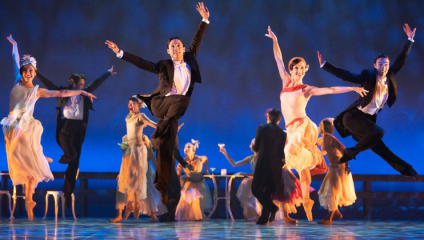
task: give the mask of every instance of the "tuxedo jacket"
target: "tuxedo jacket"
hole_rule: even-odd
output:
[[[142,58],[131,54],[127,52],[124,52],[122,59],[129,62],[142,69],[153,73],[157,74],[159,78],[159,83],[158,87],[154,90],[152,94],[142,98],[145,102],[151,112],[150,103],[151,99],[156,96],[165,96],[171,91],[174,84],[174,65],[172,59],[165,60],[161,60],[156,63],[151,62]],[[191,79],[189,88],[186,94],[187,96],[191,96],[194,88],[195,83],[201,83],[201,77],[199,67],[196,60],[196,56],[202,41],[205,32],[208,24],[202,21],[198,27],[195,34],[193,38],[190,46],[184,54],[184,62],[190,66],[191,72]]]
[[[57,140],[63,126],[66,119],[62,119],[62,108],[67,104],[69,97],[58,97],[57,100],[58,103],[56,108],[57,120],[56,134]],[[58,86],[56,85],[40,73],[38,71],[36,76],[40,81],[44,87],[45,87],[49,90],[71,90],[70,86]],[[91,83],[86,87],[83,90],[87,92],[92,92],[100,86],[105,80],[111,76],[111,73],[108,71],[100,77]],[[88,122],[89,110],[93,110],[94,111],[92,103],[87,96],[80,96],[84,98],[83,113],[83,117],[82,124],[86,126]]]
[[[346,137],[352,134],[345,128],[342,122],[343,117],[346,112],[359,106],[364,107],[368,105],[371,101],[377,90],[377,73],[376,69],[367,69],[363,70],[360,74],[355,74],[345,70],[337,68],[330,64],[331,63],[326,62],[322,68],[326,71],[343,80],[361,85],[364,89],[369,91],[367,95],[363,97],[360,97],[353,103],[336,117],[334,121],[334,125],[337,130],[342,137]],[[387,104],[390,108],[396,100],[397,94],[397,83],[395,75],[397,74],[402,67],[406,61],[412,46],[413,42],[408,40],[408,41],[404,46],[401,52],[398,56],[394,62],[390,67],[387,74],[388,94]],[[374,115],[374,120],[376,120],[376,115]]]
[[[264,177],[269,174],[272,174],[275,183],[279,182],[281,178],[282,172],[282,168],[284,164],[285,157],[284,150],[287,134],[276,124],[270,123],[259,126],[256,132],[255,143],[253,149],[258,155],[258,157],[254,173],[254,178],[260,177]]]

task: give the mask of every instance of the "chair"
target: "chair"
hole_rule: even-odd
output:
[[[55,219],[57,222],[58,216],[58,200],[59,196],[61,198],[62,212],[62,218],[64,221],[65,217],[65,197],[63,192],[61,191],[47,191],[45,198],[46,205],[45,212],[43,219],[45,219],[47,214],[48,208],[48,198],[49,196],[53,196],[54,201],[55,205]],[[72,201],[72,210],[74,221],[78,221],[77,220],[75,212],[75,198],[74,194],[71,195]],[[76,179],[78,179],[79,171],[79,169],[78,168]]]
[[[1,203],[3,195],[6,195],[8,197],[9,205],[9,211],[11,214],[12,210],[11,204],[12,200],[11,202],[11,196],[9,190],[0,190],[0,211],[1,209],[1,205],[2,207]],[[6,173],[0,173],[0,176],[5,175],[9,175]],[[2,179],[3,178],[0,178],[0,183]]]
[[[25,194],[21,195],[18,195],[17,192],[16,185],[13,185],[13,193],[12,197],[13,201],[13,206],[10,217],[10,220],[13,220],[14,218],[14,213],[16,208],[16,204],[17,198],[21,198],[25,200]],[[25,187],[26,186],[22,185],[22,192],[25,193]]]

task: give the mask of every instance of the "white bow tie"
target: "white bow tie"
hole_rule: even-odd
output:
[[[181,67],[186,67],[186,63],[184,62],[180,63],[182,62],[174,62],[174,66],[176,67],[183,68]]]

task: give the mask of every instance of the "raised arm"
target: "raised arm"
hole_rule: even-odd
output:
[[[236,162],[230,157],[225,148],[226,147],[222,147],[221,149],[220,147],[220,152],[223,153],[223,154],[229,162],[233,167],[238,167],[246,165],[250,163],[252,159],[252,156],[249,156],[237,162]]]
[[[279,46],[278,41],[276,36],[272,31],[269,25],[268,27],[268,34],[265,34],[265,35],[273,40],[273,49],[274,57],[276,61],[280,76],[281,80],[282,78],[283,85],[283,89],[285,85],[290,82],[290,77],[284,66],[283,58],[280,47]]]
[[[341,69],[335,67],[329,63],[323,60],[322,55],[319,51],[317,52],[319,63],[321,68],[338,78],[343,79],[341,80],[347,81],[358,84],[362,84],[364,80],[361,74],[355,74],[345,70]]]
[[[89,92],[93,92],[95,90],[107,79],[110,77],[110,76],[118,74],[115,72],[113,72],[113,65],[109,70],[97,79],[95,80],[91,83],[85,88],[85,91]]]
[[[318,96],[332,94],[338,94],[355,91],[356,92],[362,97],[366,96],[368,92],[368,91],[361,87],[331,87],[321,88],[310,86],[309,86],[305,89],[304,93],[305,97],[314,96]]]
[[[401,52],[396,59],[393,64],[390,68],[389,71],[393,71],[394,74],[397,74],[400,70],[406,61],[408,57],[410,51],[412,47],[414,41],[413,37],[414,38],[416,30],[416,28],[413,29],[415,30],[411,30],[408,24],[404,24],[403,29],[406,34],[408,38],[408,41],[404,46]]]
[[[197,11],[199,12],[203,19],[202,20],[199,26],[196,31],[189,48],[189,52],[193,53],[195,57],[196,56],[201,44],[204,35],[207,27],[209,23],[208,19],[210,15],[208,8],[204,6],[203,2],[199,2],[196,6]]]
[[[12,38],[12,33],[11,35],[6,38],[10,41],[9,42],[13,45],[12,54],[12,55],[14,62],[14,70],[15,80],[15,84],[19,82],[20,81],[22,77],[20,73],[20,58],[18,50],[18,45],[16,41]]]
[[[36,77],[41,83],[41,84],[49,90],[59,90],[60,88],[51,81],[48,79],[37,70],[37,74]]]
[[[155,129],[156,129],[156,122],[155,122],[150,119],[143,113],[141,114],[140,115],[139,121],[140,120],[144,122],[144,124],[145,124]]]
[[[45,98],[58,97],[67,97],[81,95],[89,97],[92,102],[93,100],[93,98],[97,98],[97,97],[85,91],[79,90],[59,90],[61,91],[53,90],[49,90],[41,88],[39,88],[37,93],[39,97]]]

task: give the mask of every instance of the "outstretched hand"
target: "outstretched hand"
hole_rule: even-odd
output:
[[[183,123],[179,125],[178,128],[177,132],[179,132],[179,131],[184,125],[184,123]]]
[[[198,2],[198,4],[196,4],[196,8],[197,10],[204,19],[208,20],[208,19],[210,15],[210,13],[207,7],[205,7],[203,2]]]
[[[268,26],[267,30],[268,32],[269,33],[264,35],[270,38],[275,41],[277,40],[277,38],[273,31],[272,31],[270,26]]]
[[[362,97],[366,96],[369,91],[365,90],[363,87],[355,87],[353,88],[355,92],[356,92]]]
[[[117,54],[121,51],[120,50],[117,45],[113,42],[108,40],[106,40],[105,44]]]
[[[113,72],[113,70],[114,66],[112,64],[112,67],[108,70],[111,74],[112,75],[116,75],[117,73],[118,72]]]
[[[324,63],[322,56],[322,54],[318,51],[317,50],[317,54],[320,66]]]
[[[92,103],[95,97],[96,99],[97,97],[91,93],[84,91],[83,90],[82,95],[89,97],[87,98],[89,98]]]
[[[11,43],[13,44],[11,45],[14,45],[18,43],[12,38],[12,34],[9,34],[11,35],[7,37],[7,40]]]
[[[406,22],[403,27],[404,32],[405,32],[408,37],[409,38],[413,39],[415,35],[416,29],[415,27],[412,31],[410,28],[408,24]]]

